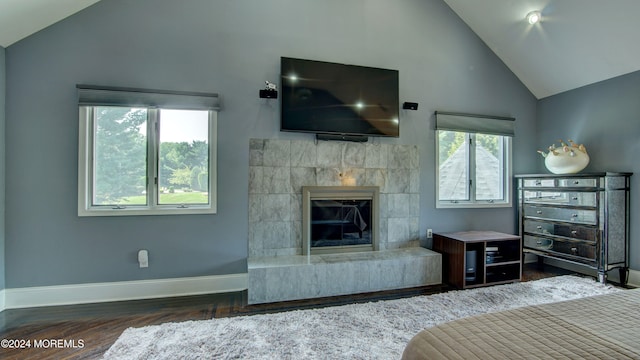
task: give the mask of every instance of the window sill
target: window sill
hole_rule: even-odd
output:
[[[487,202],[481,203],[457,202],[459,203],[445,202],[436,202],[436,208],[441,209],[453,209],[458,208],[462,209],[469,208],[473,209],[474,208],[509,208],[514,206],[511,202],[495,202],[491,203]]]
[[[203,206],[192,206],[187,208],[171,207],[153,208],[135,207],[116,209],[108,208],[100,209],[96,208],[86,209],[78,209],[78,217],[109,216],[134,216],[157,215],[184,215],[207,214],[216,214],[217,212],[215,207]]]

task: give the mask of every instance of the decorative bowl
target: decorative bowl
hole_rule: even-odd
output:
[[[561,147],[556,147],[555,144],[551,145],[548,153],[539,150],[538,152],[545,158],[545,166],[551,173],[558,174],[572,174],[577,173],[584,169],[588,164],[590,160],[589,156],[584,145],[578,145],[571,140],[568,140],[569,146],[560,140]]]

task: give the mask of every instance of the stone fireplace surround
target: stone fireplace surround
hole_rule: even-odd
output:
[[[441,255],[419,246],[419,163],[417,146],[387,144],[265,139],[251,139],[249,169],[249,269],[248,300],[249,304],[345,294],[436,284],[441,282]],[[380,188],[378,250],[367,253],[309,255],[302,256],[302,186],[376,186]],[[339,284],[332,274],[344,278],[346,273],[351,275]]]

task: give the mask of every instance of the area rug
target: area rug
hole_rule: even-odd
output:
[[[554,302],[621,291],[613,286],[597,283],[591,278],[576,276],[560,276],[533,281],[466,290],[452,291],[433,295],[307,310],[299,310],[280,313],[183,322],[127,329],[105,354],[105,359],[399,359],[408,341],[422,329],[460,318],[524,306]]]

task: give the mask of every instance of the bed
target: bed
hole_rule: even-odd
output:
[[[402,358],[406,360],[417,359],[596,359],[640,359],[640,288],[608,294],[555,303],[532,306],[460,319],[420,331],[406,346]]]

